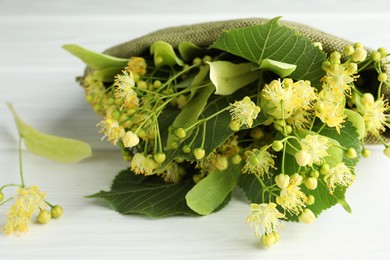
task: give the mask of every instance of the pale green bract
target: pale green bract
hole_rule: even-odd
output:
[[[35,129],[23,122],[15,111],[12,105],[8,103],[8,106],[11,111],[13,115],[20,135],[23,139],[26,147],[29,151],[37,155],[56,161],[64,163],[75,163],[88,157],[92,155],[91,147],[87,143],[77,140],[50,135],[41,132]]]
[[[258,79],[260,75],[259,71],[253,71],[251,63],[244,63],[236,64],[226,61],[217,61],[213,62],[209,62],[210,68],[210,79],[216,88],[215,95],[230,95],[239,89],[249,84]]]

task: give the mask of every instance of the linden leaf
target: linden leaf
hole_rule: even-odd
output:
[[[183,66],[184,62],[180,59],[177,56],[173,48],[169,43],[162,41],[156,41],[151,45],[150,49],[150,53],[155,55],[154,56],[154,62],[157,67],[165,65],[172,67],[177,64],[178,65]]]
[[[61,47],[80,59],[86,64],[96,70],[109,69],[117,68],[122,69],[127,66],[129,59],[119,58],[104,54],[91,51],[74,44],[68,44]]]
[[[326,57],[324,53],[317,48],[309,39],[299,34],[294,30],[278,24],[280,17],[269,20],[266,24],[258,25],[225,31],[221,35],[211,47],[217,49],[222,50],[246,59],[259,65],[266,59],[296,65],[296,69],[291,73],[290,77],[296,80],[309,80],[313,86],[320,87],[321,85],[320,79],[324,76],[324,72],[320,66]]]
[[[214,91],[213,86],[207,86],[199,92],[185,105],[172,124],[174,129],[179,128],[185,128],[190,126],[196,122],[207,103],[207,101],[210,96]],[[178,139],[173,133],[169,133],[167,142],[169,150],[171,148],[168,144],[172,144],[173,141],[177,141]],[[190,131],[186,134],[189,135]]]
[[[241,174],[241,170],[242,164],[234,165],[230,164],[228,168],[224,171],[216,170],[209,173],[207,177],[203,179],[198,183],[187,193],[186,197],[187,205],[193,210],[199,214],[203,215],[207,215],[213,212],[224,202],[226,198],[232,191],[234,189]]]
[[[279,77],[284,78],[288,76],[296,70],[297,66],[298,65],[272,60],[267,58],[262,61],[259,68],[273,72],[279,76]]]
[[[194,185],[193,181],[190,179],[182,181],[178,183],[166,183],[160,178],[156,176],[135,175],[131,170],[123,170],[115,178],[110,191],[101,191],[98,193],[88,196],[88,198],[100,198],[105,200],[112,207],[121,214],[142,214],[151,217],[164,217],[174,215],[198,215],[187,206],[185,196],[187,193]]]
[[[253,71],[251,63],[246,63],[236,64],[226,61],[217,61],[213,62],[209,62],[210,68],[210,79],[214,85],[216,89],[215,94],[220,95],[230,95],[239,89],[258,79],[260,75],[258,71]]]
[[[87,143],[80,141],[72,139],[60,137],[52,135],[45,134],[33,128],[22,121],[13,108],[11,104],[7,104],[12,113],[14,117],[20,135],[24,140],[25,145],[28,150],[33,153],[40,156],[56,161],[66,163],[74,163],[79,161],[92,155],[91,148]]]

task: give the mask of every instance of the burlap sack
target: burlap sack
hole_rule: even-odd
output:
[[[223,21],[212,22],[182,26],[166,28],[127,42],[117,45],[106,50],[104,53],[117,57],[128,58],[132,56],[140,56],[149,54],[149,48],[151,44],[158,40],[164,41],[169,43],[175,48],[182,42],[191,42],[199,46],[210,46],[221,34],[225,30],[241,28],[249,26],[261,24],[268,21],[270,19],[258,18],[250,18],[248,19],[242,19]],[[351,42],[318,30],[309,26],[293,22],[285,21],[280,21],[281,24],[290,27],[314,42],[321,42],[325,52],[329,53],[335,51],[342,52],[345,46],[352,43]],[[388,101],[390,99],[390,88],[382,88],[382,93]],[[378,139],[372,136],[367,138],[367,143],[378,143]],[[389,75],[390,69],[386,67],[385,70]],[[86,74],[90,72],[90,68],[87,68]],[[386,131],[385,135],[389,134],[389,131]],[[389,139],[385,137],[388,142]]]

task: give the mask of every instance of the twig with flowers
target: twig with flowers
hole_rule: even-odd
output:
[[[63,208],[59,205],[54,205],[46,200],[46,194],[37,186],[33,185],[31,186],[27,185],[24,178],[22,157],[23,151],[23,142],[29,151],[35,154],[46,158],[64,163],[73,163],[81,160],[91,155],[91,149],[89,145],[81,141],[65,138],[45,134],[33,128],[22,121],[15,111],[12,105],[7,104],[15,119],[19,134],[18,148],[19,162],[19,168],[20,184],[6,184],[0,187],[0,207],[12,201],[14,202],[6,214],[6,222],[2,230],[7,234],[17,233],[18,234],[29,231],[29,226],[35,214],[36,216],[36,222],[42,224],[47,224],[53,218],[58,218],[62,216],[63,212]],[[6,199],[3,190],[16,187],[16,194]]]
[[[350,207],[345,199],[345,191],[356,179],[355,167],[360,157],[368,157],[371,153],[365,146],[364,140],[368,135],[376,137],[385,146],[384,153],[390,157],[390,146],[381,135],[390,125],[388,100],[381,95],[390,86],[384,68],[388,54],[384,47],[370,53],[359,43],[346,46],[343,52],[324,53],[319,42],[312,42],[292,29],[279,25],[277,17],[264,24],[224,32],[211,46],[201,47],[185,41],[176,50],[167,42],[157,41],[150,46],[150,54],[139,57],[118,58],[89,51],[75,45],[66,45],[65,48],[88,64],[90,68],[81,80],[81,85],[85,88],[86,98],[96,112],[104,116],[104,120],[98,124],[107,141],[120,146],[125,160],[129,161],[129,169],[121,172],[114,180],[111,191],[102,191],[89,197],[102,198],[121,214],[143,214],[154,218],[178,214],[193,215],[207,215],[220,209],[228,203],[233,189],[238,186],[244,191],[251,203],[251,211],[247,220],[265,246],[271,246],[278,241],[282,220],[312,223],[321,212],[338,203],[350,212]],[[368,81],[367,73],[376,74],[375,80]],[[368,91],[367,84],[376,86],[375,91]]]

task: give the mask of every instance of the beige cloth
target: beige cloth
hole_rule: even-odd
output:
[[[173,27],[160,30],[130,41],[114,46],[105,51],[105,53],[113,56],[125,58],[133,56],[140,56],[148,54],[150,45],[158,40],[169,42],[175,48],[182,42],[191,42],[199,46],[209,46],[219,37],[224,30],[240,28],[261,24],[268,21],[270,19],[258,18],[250,18],[248,19],[239,19],[235,20],[211,22],[205,23]],[[285,21],[278,21],[283,25],[290,27],[314,42],[321,42],[325,52],[329,53],[333,51],[337,51],[342,52],[345,46],[352,43],[351,42],[323,32],[309,26],[293,22]],[[383,88],[382,92],[386,99],[390,101],[390,88]],[[368,137],[366,142],[373,143],[378,143],[377,139],[373,137]],[[388,72],[390,71],[388,68],[384,68]]]

